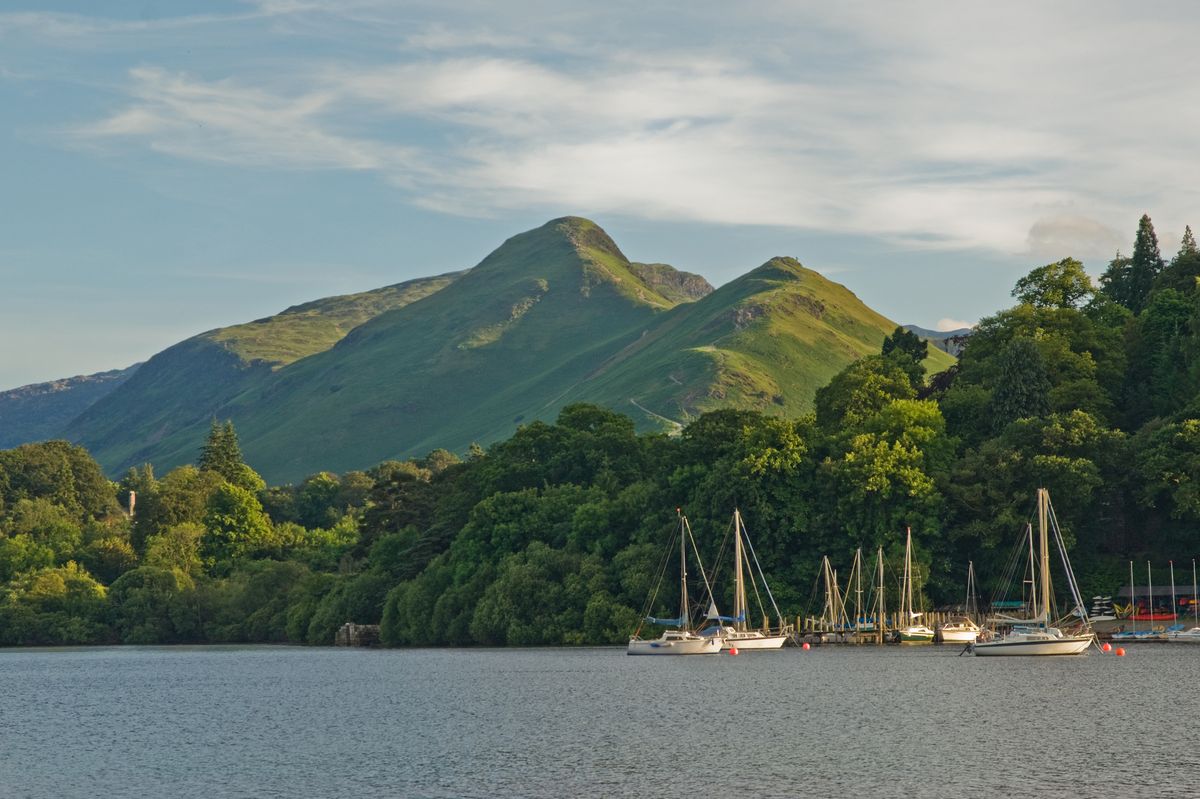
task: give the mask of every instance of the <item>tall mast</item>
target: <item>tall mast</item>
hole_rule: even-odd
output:
[[[1050,586],[1050,567],[1048,539],[1047,503],[1048,499],[1046,489],[1042,488],[1038,490],[1039,544],[1039,553],[1041,560],[1040,579],[1044,620],[1043,625],[1048,626],[1050,622],[1052,592]]]
[[[734,559],[735,579],[734,616],[736,629],[740,631],[746,629],[746,599],[743,572],[742,537],[742,525],[739,510],[735,508],[734,521],[734,528],[735,544]]]
[[[1029,555],[1028,570],[1028,580],[1030,587],[1030,616],[1036,615],[1040,610],[1039,596],[1036,575],[1036,564],[1034,554],[1033,533],[1031,524],[1027,524],[1027,534]]]
[[[905,573],[904,578],[905,583],[904,600],[906,606],[903,610],[907,615],[904,621],[906,626],[913,624],[913,603],[912,586],[911,563],[911,528],[907,527],[906,533]]]
[[[1172,603],[1173,623],[1178,621],[1177,607],[1175,583],[1173,568],[1173,560],[1169,560],[1170,571],[1171,589]]]
[[[686,577],[687,579],[686,564],[686,535],[685,528],[686,522],[685,518],[679,510],[680,520],[680,539],[681,561],[681,610],[680,617],[683,621],[682,626],[684,630],[690,630],[690,618]]]
[[[1130,575],[1129,600],[1128,608],[1130,621],[1132,625],[1133,631],[1136,631],[1136,595],[1134,583],[1134,570],[1133,561],[1129,561]]]
[[[1193,571],[1193,589],[1192,604],[1196,620],[1196,625],[1200,627],[1200,604],[1197,600],[1199,599],[1197,589],[1197,581],[1196,562],[1194,557],[1192,561]]]
[[[1148,608],[1149,626],[1153,631],[1154,623],[1154,606],[1153,599],[1151,567],[1150,561],[1147,561],[1148,589],[1147,599],[1148,597]]]
[[[876,622],[878,631],[878,642],[882,644],[886,633],[885,626],[885,612],[886,614],[885,600],[884,565],[882,551],[882,546],[878,547],[879,581],[878,610]]]
[[[856,618],[855,622],[856,642],[858,644],[857,635],[860,632],[861,622],[863,617],[862,598],[863,593],[862,584],[862,551],[861,547],[856,550],[855,563],[855,571],[857,576],[856,589]]]

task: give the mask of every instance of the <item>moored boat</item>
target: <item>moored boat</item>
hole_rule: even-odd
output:
[[[900,643],[918,644],[923,643],[932,643],[936,634],[934,630],[924,624],[916,621],[925,614],[914,610],[913,593],[912,541],[911,527],[907,531],[904,570],[901,594],[901,619],[907,623],[902,623],[897,632],[897,637]]]
[[[734,608],[732,617],[718,617],[718,621],[731,622],[720,627],[719,634],[723,640],[722,649],[755,650],[769,650],[780,649],[788,639],[788,631],[784,626],[782,614],[776,604],[751,543],[739,510],[735,509],[733,522],[735,587],[734,594]],[[748,623],[749,610],[744,576],[748,571],[753,582],[757,574],[779,621],[779,627],[773,631],[766,628],[769,620],[759,598],[759,609],[763,617],[764,630],[750,629]],[[715,607],[710,610],[715,614]]]
[[[1083,654],[1094,642],[1095,636],[1088,624],[1088,615],[1073,574],[1062,536],[1055,519],[1047,490],[1042,488],[1037,491],[1037,513],[1039,525],[1038,557],[1033,556],[1032,526],[1028,527],[1032,571],[1030,582],[1034,596],[1033,606],[1040,610],[1037,617],[1027,622],[1013,624],[1008,633],[994,640],[974,643],[972,650],[976,656],[1046,656]],[[1049,542],[1051,528],[1070,590],[1074,606],[1066,618],[1079,626],[1079,632],[1064,632],[1060,627],[1052,625],[1053,589],[1051,584]]]
[[[704,636],[698,634],[692,629],[687,580],[687,545],[690,540],[694,552],[696,548],[686,517],[679,511],[680,605],[680,615],[674,618],[658,618],[645,615],[642,624],[646,623],[678,627],[678,630],[666,630],[656,639],[644,639],[640,638],[641,624],[630,638],[627,648],[627,655],[677,655],[720,654],[724,640],[720,635]],[[710,599],[710,608],[716,610],[711,598],[711,590],[697,551],[697,563]],[[651,610],[658,588],[656,584],[647,600],[646,611]]]

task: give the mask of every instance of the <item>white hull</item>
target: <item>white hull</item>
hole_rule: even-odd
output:
[[[1168,634],[1168,640],[1172,642],[1191,643],[1200,643],[1200,627],[1196,627],[1189,630]]]
[[[973,648],[973,653],[977,656],[1054,656],[1083,654],[1093,643],[1094,635],[1084,636],[1064,636],[1060,638],[1048,638],[1037,640],[1031,640],[1026,636],[1008,636],[997,641],[976,643]]]
[[[977,639],[979,632],[978,630],[950,630],[944,628],[940,631],[943,643],[974,643]]]
[[[683,639],[679,638],[664,638],[645,640],[634,638],[629,641],[627,649],[627,655],[682,655],[719,654],[722,649],[722,639],[716,636],[709,638],[691,637]]]
[[[900,643],[920,644],[921,643],[932,643],[934,639],[935,635],[934,631],[928,627],[923,625],[912,625],[900,629],[898,634]]]
[[[758,632],[726,632],[722,648],[727,650],[736,647],[739,651],[746,650],[772,650],[782,648],[789,636],[783,635],[769,635]]]

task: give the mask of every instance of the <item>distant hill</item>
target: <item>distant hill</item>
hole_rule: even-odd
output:
[[[208,331],[176,344],[152,357],[129,380],[61,424],[56,434],[89,447],[104,466],[113,471],[148,460],[167,466],[193,460],[196,451],[195,430],[208,425],[235,396],[267,379],[278,369],[331,347],[355,327],[379,314],[412,303],[452,283],[461,272],[423,278],[360,293],[332,297],[291,307],[276,315],[240,325]]]
[[[28,442],[44,440],[59,436],[66,425],[86,409],[115,390],[133,375],[140,363],[130,367],[25,386],[0,392],[0,449],[9,448]]]
[[[295,306],[273,317],[197,335],[154,356],[129,380],[83,412],[64,428],[66,436],[87,446],[111,474],[148,460],[163,470],[194,459],[212,418],[231,418],[237,426],[246,458],[272,482],[297,480],[317,470],[363,468],[388,458],[422,455],[439,446],[458,451],[508,437],[518,425],[554,417],[565,404],[582,401],[603,404],[632,415],[643,429],[674,429],[707,410],[731,406],[790,416],[810,411],[816,389],[853,360],[876,351],[897,325],[864,305],[851,291],[788,258],[776,258],[714,291],[704,278],[665,265],[631,262],[602,228],[587,219],[565,217],[513,237],[468,271]],[[933,350],[926,365],[932,373],[953,364],[951,356]]]
[[[905,329],[927,340],[937,348],[956,357],[960,355],[965,346],[966,338],[972,333],[972,328],[961,328],[949,331],[941,331],[931,330],[914,325],[903,325]]]

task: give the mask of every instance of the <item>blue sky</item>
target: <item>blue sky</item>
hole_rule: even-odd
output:
[[[790,255],[843,283],[894,320],[934,327],[972,321],[1010,303],[1010,287],[1028,269],[1072,254],[1097,274],[1118,247],[1128,252],[1139,215],[1152,214],[1165,252],[1174,252],[1184,225],[1200,223],[1200,92],[1199,7],[1189,4],[1054,3],[753,4],[753,15],[724,3],[396,3],[371,1],[143,2],[0,3],[0,388],[129,365],[199,331],[269,315],[295,303],[473,265],[508,236],[567,213],[593,217],[635,260],[664,261],[722,283],[776,255]]]

